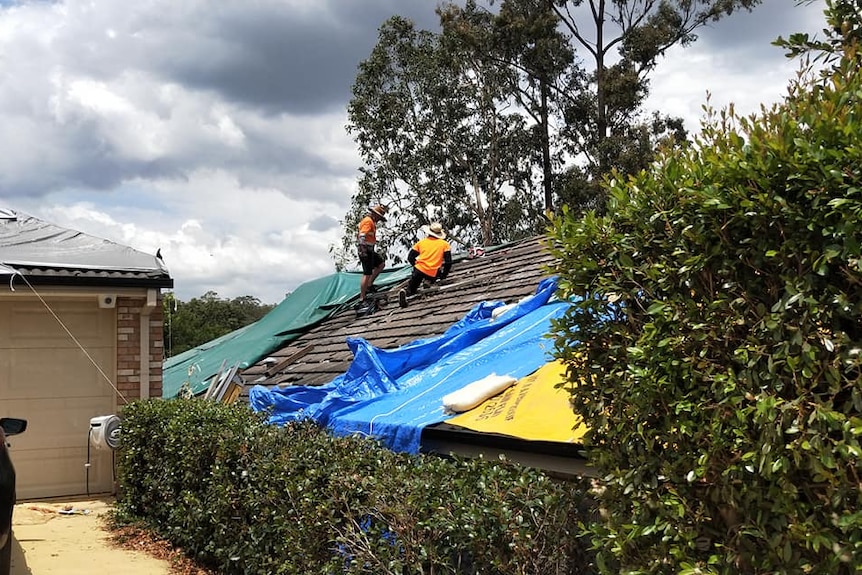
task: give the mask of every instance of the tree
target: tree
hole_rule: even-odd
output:
[[[586,440],[590,461],[597,467],[602,520],[592,526],[604,573],[732,573],[855,574],[862,563],[862,498],[859,491],[859,462],[862,451],[862,217],[862,77],[858,22],[839,18],[856,0],[828,2],[829,29],[841,32],[830,45],[839,59],[822,76],[810,70],[793,83],[784,102],[748,118],[737,117],[732,110],[709,114],[693,147],[665,151],[648,171],[611,180],[608,214],[561,215],[550,232],[563,297],[578,301],[556,328],[558,354],[568,365],[572,404],[590,429]]]
[[[562,120],[559,99],[573,86],[573,79],[581,77],[583,73],[576,61],[568,38],[560,32],[558,18],[552,9],[550,0],[504,0],[495,15],[470,0],[462,6],[450,3],[440,9],[441,23],[444,29],[460,37],[468,49],[482,53],[484,57],[509,70],[506,76],[510,81],[508,90],[528,119],[541,155],[537,157],[541,169],[545,211],[551,211],[554,205],[553,190],[554,175],[563,162],[557,140],[557,132],[553,125],[555,117]]]
[[[414,240],[416,228],[432,219],[441,219],[460,241],[486,244],[516,239],[535,232],[544,220],[535,183],[542,182],[545,211],[562,202],[579,211],[604,208],[603,178],[612,170],[631,175],[649,166],[659,147],[683,143],[688,139],[682,120],[655,112],[646,116],[642,108],[649,89],[648,76],[668,47],[693,43],[696,29],[740,9],[750,9],[761,0],[503,0],[496,14],[469,0],[462,7],[449,2],[438,9],[442,33],[416,30],[411,22],[395,16],[383,25],[372,55],[360,65],[349,109],[348,131],[354,135],[365,163],[351,209],[343,221],[345,232],[335,258],[342,267],[353,250],[353,229],[370,202],[392,204],[398,215],[380,234],[395,250],[391,261],[397,262]],[[596,65],[589,75],[574,58],[573,46],[584,51]]]
[[[217,292],[209,291],[198,298],[193,298],[188,302],[181,302],[171,293],[166,293],[163,299],[164,317],[164,330],[166,341],[166,356],[171,357],[227,334],[259,320],[275,307],[274,305],[262,305],[258,299],[249,295],[237,297],[232,300],[219,298]]]
[[[792,34],[788,40],[780,37],[773,43],[786,49],[788,58],[804,56],[813,56],[816,61],[833,62],[837,59],[850,57],[854,55],[859,58],[860,54],[847,49],[862,42],[862,0],[827,0],[827,28],[823,30],[825,38],[821,40],[809,38],[808,33],[800,33]],[[826,71],[827,75],[831,71],[827,67]],[[807,0],[808,4],[816,0]],[[807,3],[802,0],[797,0],[801,3]]]
[[[626,174],[633,174],[649,165],[660,143],[680,143],[688,138],[681,120],[655,112],[646,120],[642,119],[642,106],[649,92],[649,76],[668,49],[675,45],[686,46],[695,41],[697,29],[741,9],[751,10],[761,0],[552,0],[552,6],[577,47],[593,61],[593,71],[571,96],[566,112],[566,134],[571,145],[570,153],[582,162],[571,167],[559,192],[571,205],[589,208],[602,208],[605,202],[600,180],[614,169]]]
[[[404,252],[412,245],[418,226],[440,219],[457,240],[472,245],[488,245],[537,233],[541,228],[541,208],[533,194],[531,158],[535,156],[536,145],[522,115],[512,109],[512,100],[506,88],[511,85],[510,71],[485,56],[489,51],[467,50],[463,37],[444,29],[442,35],[416,29],[411,21],[395,16],[381,27],[378,41],[369,58],[361,63],[349,107],[348,131],[354,135],[365,164],[351,210],[345,220],[344,250],[352,249],[354,227],[370,201],[388,204],[393,210],[383,231],[384,237],[395,238]]]

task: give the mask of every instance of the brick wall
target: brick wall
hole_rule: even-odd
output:
[[[141,370],[140,345],[141,339],[140,326],[140,312],[146,301],[145,297],[122,297],[117,297],[117,389],[129,400],[140,397]],[[162,368],[164,341],[163,330],[163,308],[160,294],[156,306],[149,314],[149,396],[154,399],[162,396]]]

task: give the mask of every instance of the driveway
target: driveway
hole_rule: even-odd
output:
[[[125,575],[172,575],[170,561],[155,558],[143,552],[124,549],[111,543],[103,527],[102,516],[109,510],[113,499],[96,499],[60,501],[55,500],[21,502],[16,505],[13,518],[13,542],[11,575],[91,575],[95,573],[121,573]]]

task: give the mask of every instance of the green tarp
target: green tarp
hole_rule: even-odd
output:
[[[216,375],[224,362],[226,370],[238,363],[241,370],[256,363],[288,342],[298,337],[308,329],[358,298],[361,272],[338,272],[303,284],[290,294],[273,310],[257,322],[166,360],[163,365],[163,399],[176,397],[184,383],[188,382],[191,392],[197,394],[206,391],[212,377]],[[410,265],[382,272],[374,284],[380,286],[392,285],[409,277],[411,272]]]

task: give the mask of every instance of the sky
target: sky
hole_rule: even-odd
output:
[[[347,107],[358,64],[371,53],[380,24],[395,13],[412,19],[422,28],[435,29],[435,0],[0,0],[0,208],[8,208],[153,254],[159,249],[175,283],[174,294],[184,302],[212,290],[224,299],[250,295],[265,303],[276,303],[302,283],[336,271],[329,247],[341,243],[341,220],[348,211],[361,164],[357,147],[346,131]],[[799,67],[769,42],[795,32],[819,33],[824,26],[823,0],[797,6],[795,0],[766,0],[751,13],[742,12],[698,31],[699,41],[686,48],[673,48],[659,64],[652,78],[648,108],[685,118],[688,130],[697,131],[708,92],[716,110],[731,104],[745,115],[780,99]]]

